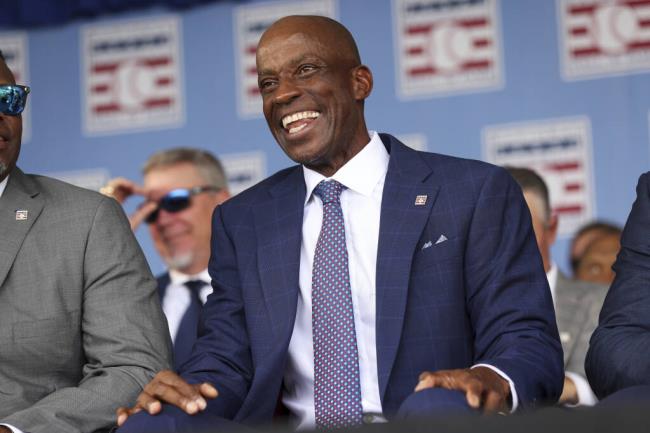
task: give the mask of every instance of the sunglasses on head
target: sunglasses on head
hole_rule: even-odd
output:
[[[191,204],[191,197],[200,193],[210,191],[217,192],[221,189],[214,186],[199,186],[192,188],[183,188],[175,189],[169,192],[159,200],[157,208],[148,215],[144,221],[148,224],[152,224],[157,220],[160,209],[167,211],[165,212],[175,213],[188,208]]]
[[[24,110],[27,100],[27,96],[30,92],[30,88],[26,86],[10,84],[8,85],[0,85],[0,112],[6,115],[13,116],[17,116]]]

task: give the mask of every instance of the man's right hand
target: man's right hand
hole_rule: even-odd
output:
[[[163,370],[157,374],[151,382],[145,386],[144,390],[138,397],[135,405],[131,408],[121,407],[117,409],[117,422],[118,426],[122,426],[129,416],[134,414],[143,410],[147,411],[150,415],[154,415],[158,413],[162,410],[162,403],[167,403],[178,407],[191,415],[196,413],[205,409],[207,405],[206,398],[212,399],[218,397],[218,392],[216,388],[208,383],[197,384],[191,385],[171,370]]]
[[[110,180],[108,183],[99,190],[102,194],[113,198],[122,204],[130,197],[134,195],[145,195],[144,189],[139,185],[132,181],[122,177],[118,177]],[[143,222],[146,217],[157,208],[157,204],[155,202],[145,201],[133,214],[129,216],[129,220],[132,230],[135,231],[139,225]]]

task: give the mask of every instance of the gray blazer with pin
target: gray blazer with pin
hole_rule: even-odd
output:
[[[144,385],[160,370],[170,366],[170,344],[167,328],[156,291],[156,283],[119,204],[96,193],[41,176],[26,175],[15,167],[0,201],[0,423],[7,423],[31,433],[87,433],[110,428],[115,420],[115,410],[119,406],[132,404]]]

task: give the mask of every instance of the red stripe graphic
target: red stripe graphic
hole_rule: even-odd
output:
[[[486,47],[490,45],[491,45],[491,41],[488,39],[477,39],[473,41],[473,45],[478,48],[481,47]]]
[[[631,7],[642,6],[646,5],[650,5],[650,0],[629,0],[622,3],[624,4]]]
[[[161,77],[156,80],[156,84],[159,86],[165,86],[171,84],[173,81],[171,77]]]
[[[152,108],[172,105],[172,101],[173,102],[171,98],[159,98],[155,99],[152,99],[145,101],[143,105],[147,108]]]
[[[460,67],[464,70],[470,70],[489,68],[492,62],[489,60],[479,60],[481,61],[466,62]]]
[[[576,49],[572,51],[573,56],[576,57],[580,57],[591,56],[596,55],[601,53],[601,50],[597,47],[590,47],[588,48]]]
[[[104,64],[97,64],[93,66],[92,70],[94,73],[98,73],[113,72],[119,67],[119,63],[106,63]]]
[[[434,74],[438,71],[433,67],[431,66],[427,66],[425,67],[413,68],[408,71],[408,74],[414,76],[433,74]]]
[[[477,18],[475,19],[459,20],[457,21],[457,25],[468,28],[473,28],[487,26],[489,21],[485,18]]]
[[[119,104],[115,103],[110,103],[112,104],[107,104],[95,106],[93,109],[94,112],[98,114],[102,113],[106,113],[110,112],[119,111],[120,108]]]
[[[564,189],[568,192],[574,192],[582,190],[583,185],[580,183],[567,183],[569,184],[565,184]]]
[[[415,34],[419,34],[426,33],[430,32],[433,27],[433,24],[429,24],[427,25],[411,26],[406,29],[406,33],[411,35]]]
[[[631,50],[643,49],[650,48],[650,41],[640,41],[638,42],[633,42],[629,44],[628,43],[628,48]]]
[[[574,6],[569,8],[569,14],[577,15],[580,14],[591,14],[596,10],[597,6],[596,4],[591,4],[593,5],[586,5]]]
[[[102,85],[97,85],[92,88],[92,92],[97,93],[103,93],[109,90],[110,86],[106,84],[100,84]]]
[[[578,204],[579,205],[569,205],[559,206],[555,208],[556,212],[561,214],[570,213],[579,213],[583,210],[583,206]]]
[[[171,59],[168,57],[162,57],[158,58],[154,58],[142,60],[142,62],[141,63],[147,66],[151,67],[155,67],[167,65],[171,63]]]
[[[588,34],[588,29],[585,27],[575,27],[570,30],[571,35],[573,35],[575,36]]]
[[[564,162],[549,164],[545,167],[549,170],[558,171],[563,171],[576,170],[580,168],[581,167],[581,163],[577,161],[573,162]]]
[[[411,47],[405,52],[409,55],[419,55],[423,53],[424,53],[424,48],[420,47]]]
[[[246,46],[245,52],[249,55],[255,55],[256,53],[256,47],[255,45],[251,45],[247,47]]]
[[[249,87],[247,91],[247,93],[251,96],[256,96],[260,94],[260,91],[258,87]]]

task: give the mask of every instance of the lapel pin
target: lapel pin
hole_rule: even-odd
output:
[[[24,221],[28,219],[28,210],[24,210],[20,209],[22,210],[16,210],[15,215],[15,220],[18,221]]]
[[[418,206],[422,206],[426,204],[427,199],[427,195],[417,195],[415,199],[415,205]]]

